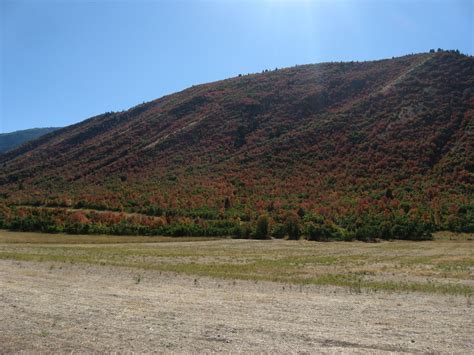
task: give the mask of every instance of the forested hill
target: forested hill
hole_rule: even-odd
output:
[[[32,129],[22,130],[9,133],[0,134],[0,154],[13,149],[19,146],[24,143],[56,130],[58,128],[34,128]]]
[[[473,230],[474,92],[474,58],[451,51],[441,51],[368,62],[326,63],[298,66],[238,77],[198,86],[135,107],[127,111],[100,115],[35,140],[1,156],[0,188],[4,225],[9,228],[83,231],[164,234],[234,234],[240,236],[256,236],[258,224],[268,222],[268,233],[276,236],[298,234],[344,238],[384,237],[389,238],[421,236],[426,229]]]

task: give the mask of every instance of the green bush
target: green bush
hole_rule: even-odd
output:
[[[414,220],[412,221],[396,221],[393,226],[391,230],[391,234],[393,239],[412,240],[428,240],[432,239],[432,233],[433,229],[431,224],[425,223],[421,221]]]
[[[234,238],[241,239],[248,239],[251,237],[252,233],[252,232],[251,228],[247,225],[239,225],[234,227],[233,232],[232,234]]]
[[[285,238],[285,237],[287,234],[286,226],[284,224],[278,223],[279,224],[275,224],[273,228],[272,227],[271,236],[274,238],[281,239]]]
[[[352,239],[346,230],[342,228],[328,223],[322,224],[318,224],[311,222],[305,226],[304,234],[306,235],[307,240],[315,241],[346,240]]]
[[[367,223],[355,229],[354,233],[353,231],[353,235],[357,240],[364,241],[372,241],[380,237],[381,236],[380,229],[379,225],[376,225]]]

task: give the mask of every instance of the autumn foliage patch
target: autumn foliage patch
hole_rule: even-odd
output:
[[[428,239],[434,230],[474,232],[473,124],[474,120],[474,58],[449,50],[371,62],[327,63],[300,66],[239,77],[197,86],[121,112],[107,113],[55,132],[0,156],[0,227],[18,230],[39,230],[49,232],[133,234],[185,236],[232,236],[240,238],[281,238],[318,240]]]

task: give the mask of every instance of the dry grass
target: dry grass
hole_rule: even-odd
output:
[[[191,237],[183,237],[177,238],[162,236],[122,236],[100,235],[80,235],[58,234],[52,234],[29,232],[15,232],[3,230],[0,230],[0,243],[3,244],[17,243],[32,244],[108,244],[131,243],[147,243],[168,242],[191,241],[198,241],[213,240],[217,238]]]
[[[379,243],[345,242],[322,243],[302,241],[209,240],[197,242],[191,238],[85,236],[46,235],[26,233],[0,232],[0,259],[121,266],[230,279],[261,280],[295,284],[331,285],[347,287],[356,292],[360,290],[457,294],[469,296],[474,295],[474,243],[466,238],[455,240],[446,239],[423,242],[400,241]]]
[[[446,231],[441,231],[443,232],[438,232],[434,233],[434,239],[437,240],[455,240],[474,241],[474,235],[471,233],[458,233]]]
[[[424,293],[409,294],[396,292],[382,294],[347,288],[293,285],[265,282],[225,280],[133,268],[122,268],[85,264],[24,262],[12,260],[0,260],[0,313],[4,321],[0,323],[0,353],[10,354],[115,353],[260,353],[283,354],[301,353],[346,354],[472,354],[473,342],[472,331],[474,323],[470,298]]]

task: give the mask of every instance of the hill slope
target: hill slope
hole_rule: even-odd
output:
[[[388,237],[419,232],[400,231],[399,225],[416,230],[419,223],[439,228],[472,229],[474,89],[474,58],[450,52],[406,56],[394,59],[359,63],[327,63],[301,66],[239,77],[194,87],[133,108],[124,112],[103,114],[55,132],[1,156],[0,190],[4,197],[6,226],[13,227],[11,222],[20,212],[11,205],[36,206],[22,209],[20,214],[44,220],[46,214],[51,228],[65,228],[71,207],[140,213],[155,216],[107,214],[100,217],[86,209],[78,218],[80,224],[95,228],[99,225],[114,226],[118,220],[128,227],[127,233],[203,234],[229,233],[231,229],[243,235],[254,234],[257,217],[265,214],[270,215],[270,227],[275,236],[286,233],[295,225],[309,235],[314,228],[316,237],[333,233],[344,236],[384,234]],[[57,206],[57,221],[50,217],[53,212],[39,206]],[[17,218],[18,228],[26,228],[21,218]]]
[[[13,149],[23,144],[24,143],[42,136],[53,131],[58,128],[34,128],[30,129],[12,132],[10,133],[0,134],[0,154]]]

